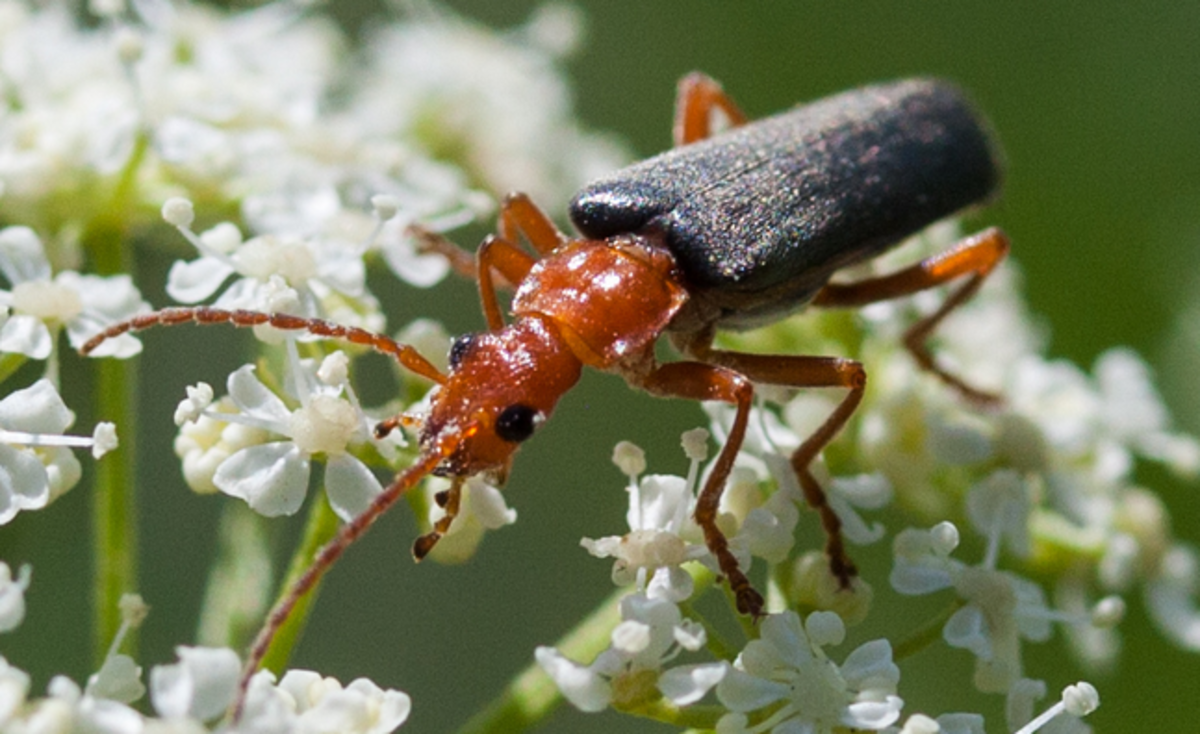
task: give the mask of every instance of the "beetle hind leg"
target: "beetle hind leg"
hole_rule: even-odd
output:
[[[974,387],[938,364],[927,344],[932,333],[950,312],[968,300],[978,291],[984,280],[1006,256],[1010,247],[1008,238],[998,228],[991,228],[967,238],[951,249],[889,275],[846,284],[827,284],[814,298],[812,305],[822,307],[856,307],[909,295],[938,286],[960,277],[967,276],[967,280],[949,295],[939,308],[910,327],[904,335],[904,345],[922,369],[932,374],[973,403],[986,406],[1000,404],[1000,396]]]
[[[719,110],[731,126],[739,126],[747,122],[747,117],[723,90],[719,83],[701,72],[693,72],[683,77],[678,83],[673,138],[676,147],[707,138],[713,134],[713,110]]]

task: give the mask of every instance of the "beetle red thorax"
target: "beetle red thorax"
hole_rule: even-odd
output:
[[[687,292],[679,282],[674,258],[660,245],[644,236],[630,235],[603,240],[571,240],[538,262],[519,286],[512,303],[513,313],[519,316],[539,314],[553,319],[566,342],[584,364],[600,369],[609,369],[650,349],[688,299]]]

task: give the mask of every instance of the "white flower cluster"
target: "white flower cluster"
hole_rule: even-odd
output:
[[[936,353],[957,375],[1004,398],[999,409],[978,409],[918,366],[902,348],[903,330],[941,303],[939,293],[866,308],[858,319],[811,311],[798,319],[729,340],[724,346],[756,352],[839,354],[861,359],[871,373],[866,396],[851,422],[814,468],[852,546],[892,538],[894,561],[889,583],[900,595],[954,594],[941,631],[946,645],[968,651],[975,658],[974,688],[1003,695],[1010,729],[1033,726],[1034,702],[1045,695],[1045,684],[1027,677],[1021,646],[1050,639],[1055,622],[1063,626],[1083,664],[1111,663],[1120,648],[1115,628],[1125,613],[1121,595],[1140,588],[1166,635],[1188,649],[1196,649],[1198,567],[1192,550],[1172,539],[1164,506],[1131,478],[1136,458],[1159,462],[1180,475],[1194,477],[1200,467],[1200,443],[1173,431],[1143,363],[1128,350],[1112,350],[1100,359],[1093,379],[1072,366],[1040,357],[1040,337],[1022,311],[1011,266],[1005,266],[938,333]],[[841,622],[858,623],[877,605],[868,579],[858,578],[850,589],[841,589],[817,551],[792,548],[802,496],[787,457],[831,412],[840,396],[802,390],[796,397],[765,386],[760,393],[781,407],[755,411],[741,457],[723,497],[722,525],[744,569],[754,557],[771,565],[770,614],[735,661],[664,668],[665,658],[642,668],[642,711],[650,699],[680,707],[699,701],[711,687],[729,714],[719,720],[718,732],[829,731],[838,726],[880,731],[897,724],[902,706],[895,694],[899,675],[887,639],[866,643],[838,669],[821,650],[842,638]],[[646,459],[623,445],[614,460],[631,479],[630,533],[583,543],[593,555],[615,558],[613,580],[661,603],[690,605],[697,591],[695,561],[716,570],[691,517],[702,453],[687,452],[694,462],[687,477],[641,476]],[[571,701],[587,710],[620,702],[593,693],[612,674],[605,658],[620,649],[614,645],[591,665],[568,664],[553,650],[539,649],[538,660]],[[869,269],[885,272],[954,244],[954,228],[938,228]],[[936,720],[916,714],[901,731],[982,731],[982,717],[956,713]],[[961,527],[981,539],[982,558],[973,565],[955,558]],[[725,436],[732,410],[713,404],[714,432]],[[901,619],[902,596],[877,613]],[[860,514],[887,508],[889,528]],[[816,610],[804,622],[788,608]],[[893,644],[915,629],[897,629]]]
[[[484,181],[491,192],[531,180],[555,192],[571,191],[596,170],[614,167],[624,154],[608,140],[584,131],[571,118],[570,97],[555,65],[578,35],[579,19],[567,11],[545,11],[502,38],[428,6],[414,3],[404,21],[384,25],[362,55],[348,54],[342,37],[327,19],[292,2],[272,2],[251,12],[227,14],[188,3],[142,0],[127,8],[122,1],[90,6],[103,22],[90,30],[79,25],[64,3],[0,3],[0,86],[9,102],[0,118],[0,218],[26,223],[0,230],[0,269],[10,288],[0,291],[0,351],[47,361],[47,378],[57,384],[57,334],[64,329],[76,349],[105,327],[149,308],[127,276],[86,276],[64,267],[90,246],[91,223],[122,208],[121,230],[132,238],[159,225],[157,209],[197,249],[197,258],[174,263],[166,290],[178,302],[318,317],[379,333],[386,321],[366,283],[367,260],[378,254],[400,278],[417,285],[432,285],[448,270],[443,257],[416,254],[405,228],[414,221],[433,231],[458,226],[491,209],[490,199],[465,182]],[[369,443],[369,424],[345,382],[315,391],[313,380],[295,371],[274,383],[288,386],[282,402],[244,370],[230,377],[231,385],[256,387],[248,403],[232,397],[192,416],[178,442],[189,484],[202,492],[220,488],[274,515],[295,512],[313,453],[330,456],[330,470],[350,496],[335,501],[344,516],[378,490],[378,480],[345,449]],[[56,493],[19,483],[2,498],[6,520],[16,510],[43,506]],[[333,417],[340,416],[350,433],[305,446],[303,416]],[[142,349],[136,337],[126,334],[104,341],[91,356],[131,357]],[[192,202],[239,217],[194,233]],[[502,502],[481,527],[513,521]],[[279,342],[278,331],[255,329],[262,339]],[[387,459],[396,451],[375,442]],[[452,142],[471,140],[470,153]]]
[[[290,670],[277,682],[271,673],[261,670],[252,680],[240,720],[231,723],[225,718],[237,695],[242,663],[234,651],[220,648],[178,647],[178,663],[152,667],[149,676],[149,693],[154,716],[146,715],[129,706],[147,693],[140,668],[133,659],[117,652],[127,631],[140,625],[149,610],[138,596],[126,595],[121,601],[123,624],[101,669],[90,677],[84,689],[63,675],[51,679],[44,697],[30,698],[30,676],[0,656],[0,730],[10,734],[70,734],[76,731],[99,734],[148,734],[152,732],[203,732],[211,730],[232,734],[310,734],[316,732],[341,732],[345,734],[387,734],[406,722],[412,702],[403,692],[382,689],[363,678],[343,687],[337,680],[306,670]],[[29,569],[23,569],[19,580],[13,581],[9,567],[0,561],[0,633],[18,625],[23,611],[23,593],[29,582]]]

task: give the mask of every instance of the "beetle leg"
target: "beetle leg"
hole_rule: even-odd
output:
[[[411,224],[406,230],[406,235],[413,238],[416,242],[417,252],[421,254],[436,254],[445,258],[455,272],[459,275],[472,280],[476,280],[475,254],[461,247],[440,233],[429,230],[418,224]]]
[[[684,76],[678,83],[673,134],[674,145],[677,147],[710,137],[713,132],[713,121],[712,112],[714,108],[719,109],[727,119],[730,126],[736,127],[746,123],[747,117],[726,94],[718,83],[710,77],[700,72],[693,72]]]
[[[545,256],[567,241],[567,237],[559,231],[550,218],[524,193],[516,192],[507,195],[501,205],[499,217],[499,236],[510,242],[518,241],[518,234],[522,234],[539,255]]]
[[[432,531],[419,537],[414,543],[412,550],[414,560],[419,561],[423,560],[449,530],[452,523],[460,511],[461,493],[465,478],[456,476],[447,490],[437,493],[434,500],[446,513],[435,523]]]
[[[482,306],[490,330],[497,331],[505,327],[493,278],[493,270],[498,271],[508,283],[518,283],[525,278],[536,261],[533,257],[519,249],[506,239],[491,234],[483,241],[476,253],[477,265],[476,269]]]
[[[914,324],[905,334],[904,343],[921,368],[933,374],[971,401],[986,405],[998,403],[1001,398],[997,395],[973,387],[937,365],[926,343],[931,334],[948,314],[976,293],[983,281],[1009,252],[1009,240],[998,228],[991,228],[963,240],[951,249],[890,275],[847,284],[827,284],[814,298],[812,305],[824,307],[854,307],[904,296],[937,286],[964,275],[970,276],[962,286],[951,293],[937,311]]]
[[[501,204],[498,219],[499,238],[515,244],[522,234],[537,253],[543,257],[568,239],[525,193],[510,193]],[[437,254],[445,258],[455,272],[464,277],[477,280],[476,255],[458,245],[441,234],[427,229],[417,223],[407,227],[407,234],[417,240],[417,252]],[[529,268],[524,268],[516,280],[501,270],[505,282],[497,284],[504,286],[515,286]]]
[[[705,345],[692,343],[689,350],[700,358],[736,371],[754,382],[799,388],[822,387],[849,388],[848,393],[820,427],[792,453],[791,462],[808,505],[817,512],[826,536],[825,551],[833,574],[844,588],[848,588],[857,571],[845,548],[841,533],[841,521],[828,503],[826,494],[809,469],[810,464],[835,437],[854,412],[862,399],[866,382],[866,372],[859,362],[843,357],[761,355],[712,350]]]
[[[719,366],[697,362],[675,362],[659,366],[647,375],[636,379],[637,384],[655,395],[700,400],[718,400],[735,404],[737,412],[726,442],[698,499],[694,515],[695,522],[703,531],[706,545],[713,554],[736,599],[738,612],[758,618],[763,615],[764,598],[753,587],[729,548],[727,539],[717,524],[719,503],[735,459],[744,439],[753,395],[753,386],[750,381],[733,371]]]

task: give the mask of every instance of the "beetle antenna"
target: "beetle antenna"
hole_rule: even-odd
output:
[[[468,430],[443,436],[435,446],[424,451],[415,463],[398,475],[382,493],[376,496],[368,507],[339,529],[338,533],[319,550],[309,566],[276,603],[252,644],[240,677],[236,698],[231,709],[231,720],[236,723],[241,718],[250,681],[260,666],[277,634],[302,598],[309,593],[348,547],[353,543],[402,496],[433,470],[443,459],[454,451]]]
[[[279,313],[270,314],[251,310],[230,310],[203,306],[169,308],[136,316],[110,326],[86,342],[78,351],[85,356],[105,341],[132,331],[139,331],[156,326],[171,326],[186,323],[194,323],[199,325],[228,324],[241,328],[268,325],[284,331],[302,330],[317,336],[342,340],[355,344],[367,346],[380,353],[393,357],[405,368],[438,384],[445,384],[446,376],[411,346],[399,343],[385,335],[316,318],[308,318]]]

